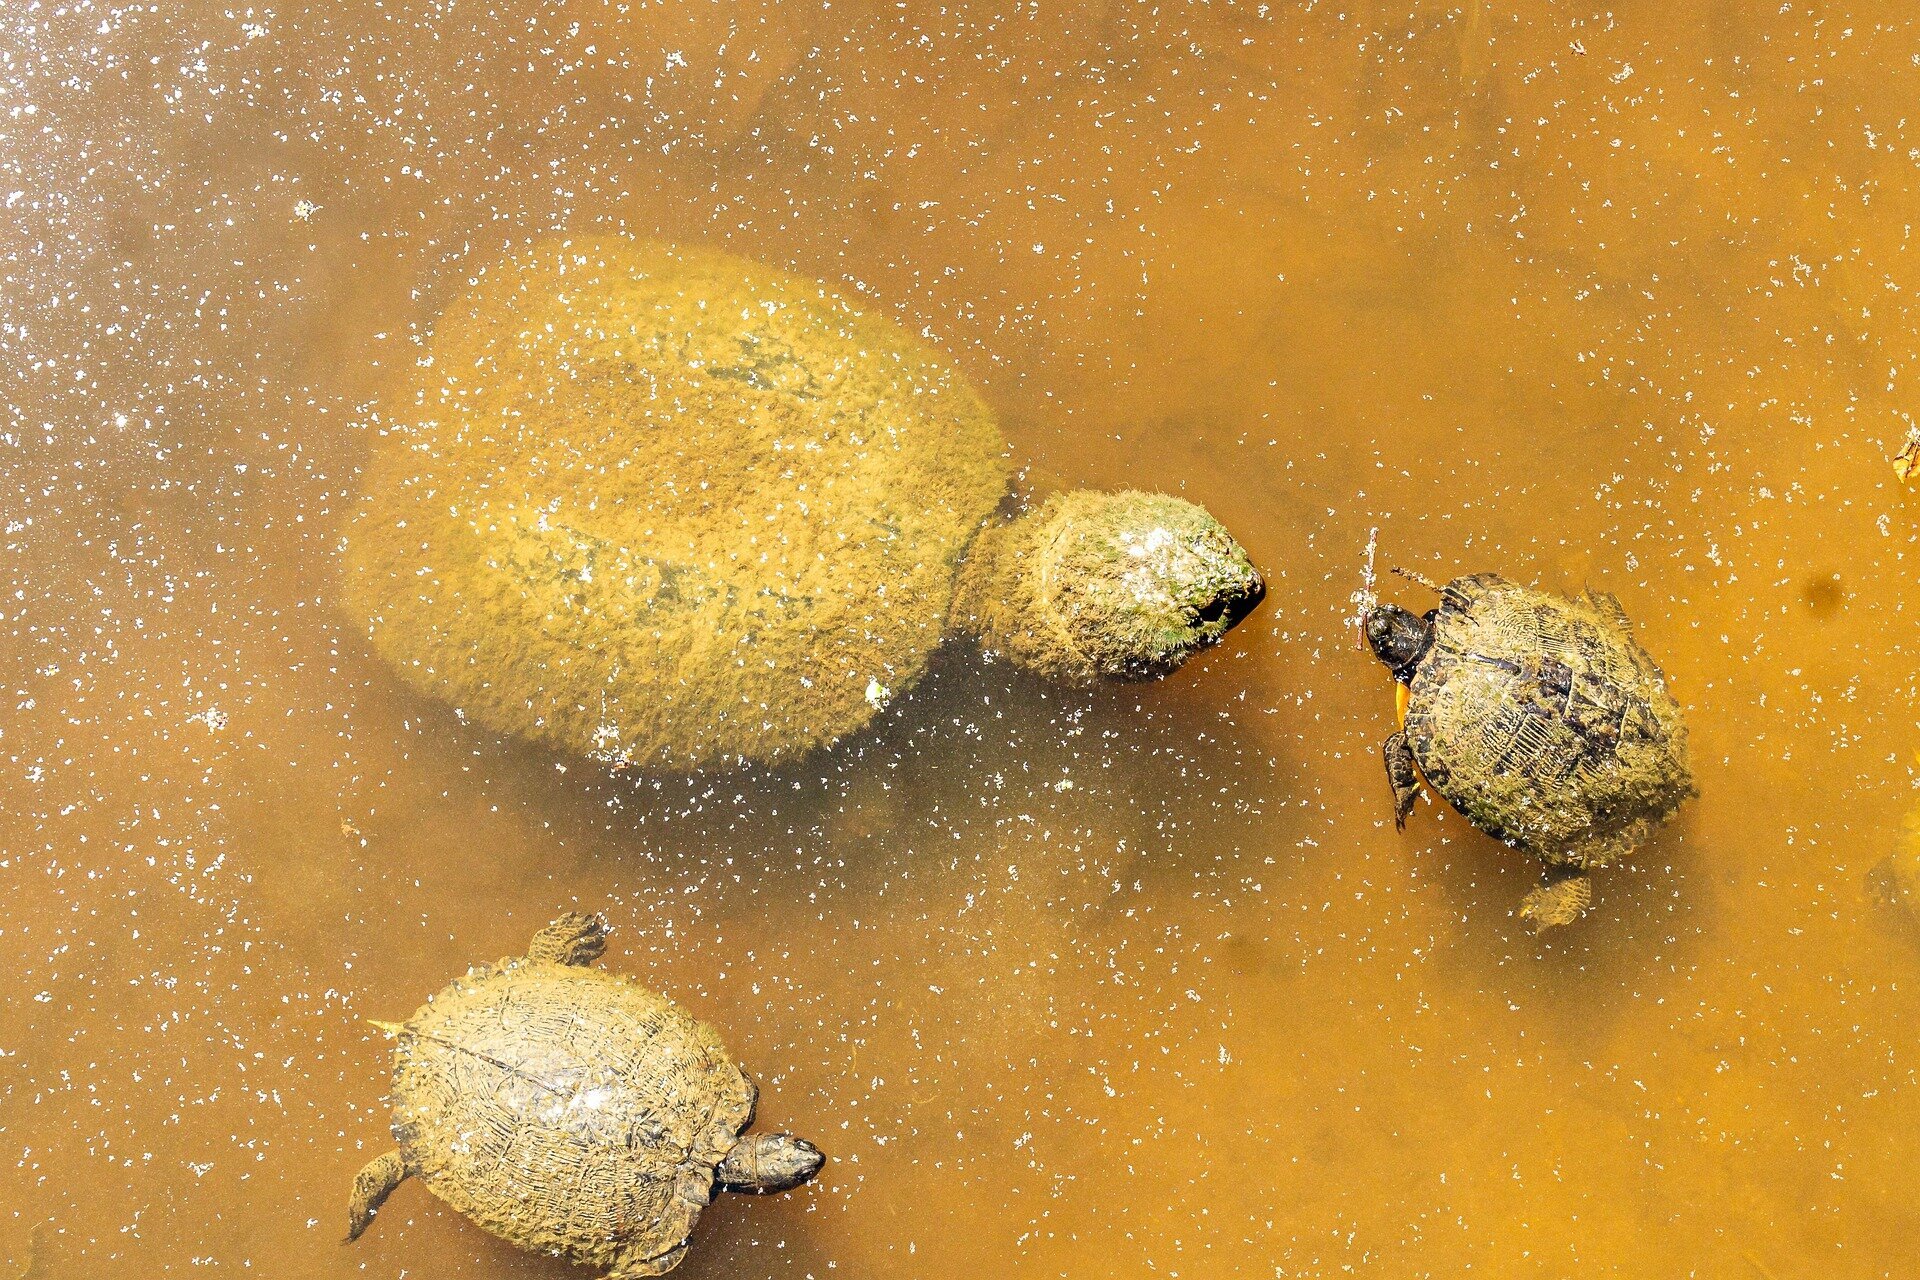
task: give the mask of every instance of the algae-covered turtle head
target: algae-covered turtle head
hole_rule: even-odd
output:
[[[1161,494],[1069,492],[1037,501],[1010,519],[1001,514],[1011,477],[994,417],[967,382],[928,347],[889,320],[861,313],[817,284],[725,254],[594,236],[553,239],[483,271],[442,313],[426,350],[388,400],[349,537],[343,598],[382,655],[413,685],[450,701],[477,722],[622,766],[680,772],[793,757],[859,729],[918,678],[945,636],[958,631],[1029,669],[1072,682],[1159,677],[1223,634],[1261,597],[1261,579],[1232,538],[1199,506]]]
[[[986,645],[1034,671],[1071,682],[1159,678],[1178,668],[1193,653],[1217,641],[1261,600],[1265,584],[1242,548],[1208,512],[1193,503],[1162,493],[1078,491],[1052,497],[1033,514],[980,537],[962,574],[956,617]]]
[[[363,1235],[393,1190],[411,1177],[488,1231],[514,1244],[604,1269],[607,1280],[633,1280],[670,1271],[685,1257],[695,1222],[716,1191],[777,1192],[794,1188],[816,1176],[826,1159],[813,1144],[787,1134],[750,1134],[758,1090],[711,1029],[672,1001],[627,978],[591,967],[604,948],[607,928],[597,916],[568,913],[537,933],[527,953],[475,968],[440,991],[404,1023],[382,1026],[396,1037],[392,1091],[394,1148],[371,1160],[355,1178],[348,1204],[348,1241]]]
[[[1591,899],[1586,870],[1618,860],[1649,836],[1692,792],[1685,725],[1662,671],[1637,640],[1616,597],[1593,591],[1574,598],[1521,587],[1493,573],[1459,578],[1438,589],[1440,606],[1422,616],[1391,604],[1374,605],[1363,619],[1366,637],[1375,654],[1396,677],[1401,730],[1388,737],[1382,750],[1394,797],[1396,826],[1404,825],[1424,780],[1476,827],[1545,863],[1548,881],[1524,900],[1520,914],[1538,930],[1576,920]]]

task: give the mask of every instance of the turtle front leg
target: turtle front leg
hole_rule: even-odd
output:
[[[1590,904],[1592,893],[1591,881],[1585,871],[1573,866],[1558,866],[1547,869],[1547,882],[1526,895],[1519,910],[1520,917],[1530,922],[1533,933],[1538,934],[1549,928],[1570,924],[1579,918]]]
[[[530,959],[564,965],[583,966],[599,958],[605,948],[610,928],[600,916],[569,912],[559,917],[535,935],[528,952]]]
[[[1397,731],[1386,739],[1383,745],[1383,755],[1387,774],[1394,796],[1396,830],[1402,830],[1414,806],[1420,790],[1419,773],[1404,731]]]
[[[354,1180],[349,1206],[350,1223],[345,1242],[352,1243],[363,1234],[388,1196],[409,1175],[403,1157],[397,1149],[380,1155],[363,1167]]]

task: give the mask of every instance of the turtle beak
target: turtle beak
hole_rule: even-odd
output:
[[[827,1156],[807,1140],[795,1138],[794,1143],[800,1154],[797,1171],[797,1184],[813,1180],[824,1166]]]

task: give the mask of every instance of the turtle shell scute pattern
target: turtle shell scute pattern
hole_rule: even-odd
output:
[[[1461,578],[1445,587],[1434,621],[1434,641],[1411,681],[1405,733],[1426,781],[1469,820],[1494,837],[1551,862],[1593,867],[1615,859],[1641,841],[1692,792],[1685,725],[1662,671],[1637,641],[1615,598],[1590,592],[1578,599],[1524,588],[1491,573]]]
[[[621,975],[521,958],[476,969],[438,993],[409,1020],[400,1036],[393,1083],[394,1129],[409,1170],[421,1176],[436,1195],[489,1231],[518,1245],[605,1268],[627,1258],[671,1255],[683,1248],[702,1207],[711,1199],[717,1165],[752,1118],[756,1089],[711,1030],[671,1001]]]

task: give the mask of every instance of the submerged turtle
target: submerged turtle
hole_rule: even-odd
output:
[[[1201,507],[1163,494],[1074,492],[1053,496],[1014,520],[996,518],[1011,480],[993,415],[957,372],[894,322],[861,313],[817,284],[717,252],[601,237],[551,240],[475,276],[471,289],[448,309],[390,408],[394,424],[377,443],[347,547],[345,598],[378,649],[414,686],[446,698],[484,724],[621,766],[672,771],[787,758],[856,731],[917,678],[947,631],[962,631],[1025,667],[1068,682],[1160,677],[1221,636],[1260,599],[1264,585],[1242,549]]]
[[[44,1258],[44,1239],[46,1228],[44,1223],[36,1222],[30,1229],[23,1255],[15,1259],[8,1274],[12,1280],[46,1280],[48,1273]]]
[[[672,1002],[622,976],[587,967],[604,949],[607,928],[599,918],[569,913],[537,933],[527,955],[476,968],[441,991],[402,1025],[386,1026],[398,1038],[392,1093],[397,1147],[361,1169],[351,1195],[349,1241],[359,1238],[394,1187],[417,1174],[435,1194],[487,1230],[517,1245],[608,1269],[608,1280],[659,1275],[682,1261],[694,1222],[717,1188],[756,1192],[784,1191],[812,1179],[825,1160],[813,1145],[785,1134],[744,1134],[754,1115],[756,1087],[709,1028]]]
[[[1476,827],[1547,864],[1547,883],[1528,894],[1519,912],[1538,930],[1576,920],[1591,899],[1587,870],[1617,860],[1643,840],[1692,793],[1685,727],[1661,669],[1639,644],[1616,597],[1591,591],[1576,598],[1521,587],[1495,574],[1477,574],[1438,587],[1440,606],[1421,617],[1394,605],[1375,605],[1365,616],[1366,639],[1397,679],[1402,728],[1384,742],[1385,765],[1394,794],[1396,827],[1405,824],[1422,778]]]
[[[1920,805],[1908,810],[1890,852],[1867,871],[1866,884],[1870,897],[1881,906],[1897,909],[1909,924],[1920,924]]]

